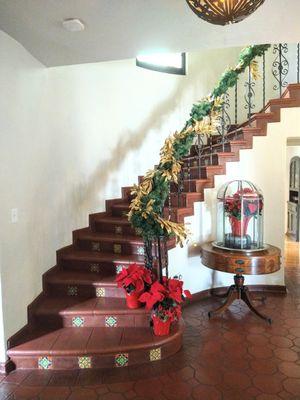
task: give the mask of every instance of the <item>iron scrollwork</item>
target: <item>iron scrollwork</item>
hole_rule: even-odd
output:
[[[286,79],[287,75],[289,71],[289,63],[287,58],[286,55],[288,52],[288,47],[287,43],[283,43],[285,44],[278,44],[273,46],[273,54],[277,56],[276,57],[272,64],[272,74],[274,78],[275,78],[277,82],[273,87],[275,91],[279,90],[280,96],[282,95],[282,89],[286,87],[287,87],[288,83]]]
[[[228,93],[225,93],[223,100],[222,109],[219,117],[218,120],[219,125],[217,127],[218,134],[222,137],[220,139],[221,141],[224,152],[225,149],[225,144],[227,140],[226,135],[228,131],[231,124],[231,119],[228,111],[230,107],[230,98]]]

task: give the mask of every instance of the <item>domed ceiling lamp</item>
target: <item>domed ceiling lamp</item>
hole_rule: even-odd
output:
[[[264,3],[265,0],[186,0],[188,4],[194,13],[199,17],[210,23],[218,25],[224,25],[236,23],[240,22],[251,14]]]

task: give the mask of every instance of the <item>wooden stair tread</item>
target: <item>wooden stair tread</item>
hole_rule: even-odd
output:
[[[92,215],[93,221],[98,223],[100,222],[107,223],[111,223],[121,225],[131,225],[131,223],[129,222],[127,217],[120,217],[108,215],[106,216],[98,216],[97,214],[93,214],[95,215]]]
[[[8,355],[11,357],[38,356],[49,355],[53,357],[58,356],[78,356],[100,354],[111,354],[129,352],[133,350],[141,349],[146,350],[162,346],[171,341],[182,332],[183,327],[181,323],[172,327],[170,335],[162,337],[154,336],[151,329],[147,328],[128,327],[124,328],[62,328],[46,333],[42,331],[36,333],[37,337],[33,338],[29,337],[24,343],[16,346],[8,350]]]
[[[37,316],[46,315],[72,315],[76,316],[80,315],[103,315],[118,314],[116,315],[125,314],[144,314],[150,313],[142,307],[137,309],[128,309],[127,307],[125,298],[99,298],[95,297],[86,299],[87,298],[81,298],[77,296],[68,296],[64,297],[44,297],[34,312]]]
[[[60,284],[79,285],[77,284],[86,285],[91,285],[109,287],[116,287],[117,285],[115,281],[115,276],[106,276],[100,277],[98,273],[94,273],[87,271],[88,272],[82,271],[56,270],[55,270],[47,275],[47,283],[56,284]]]
[[[92,231],[88,228],[84,228],[79,230],[74,231],[75,234],[77,239],[84,239],[97,241],[108,242],[122,242],[126,243],[129,242],[139,244],[143,244],[143,239],[139,236],[135,235],[131,235],[125,234],[127,235],[108,233],[98,232],[94,232]]]
[[[122,209],[128,208],[130,204],[130,202],[125,202],[123,203],[117,203],[112,205],[113,208],[117,208]]]
[[[135,262],[140,263],[144,263],[144,256],[137,255],[133,254],[123,254],[125,255],[120,254],[108,253],[92,251],[78,250],[74,247],[66,250],[61,253],[61,257],[66,260],[86,261],[95,262],[103,262],[126,263],[133,263]]]

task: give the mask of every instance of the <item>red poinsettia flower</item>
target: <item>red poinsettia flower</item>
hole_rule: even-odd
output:
[[[123,287],[128,292],[136,291],[141,293],[145,287],[145,283],[150,285],[152,281],[151,274],[149,270],[144,267],[137,264],[130,264],[128,268],[122,268],[121,272],[117,275],[116,280],[118,287]]]
[[[143,303],[146,303],[146,308],[150,310],[151,309],[152,309],[155,304],[161,302],[166,298],[167,292],[166,287],[161,284],[157,281],[155,281],[151,286],[149,292],[144,293],[139,297],[139,301]]]
[[[153,309],[153,315],[165,321],[168,320],[174,321],[179,319],[181,315],[181,305],[185,297],[191,298],[191,293],[187,290],[183,290],[183,282],[176,278],[169,278],[163,277],[162,283],[155,281],[151,286],[149,291],[142,294],[139,298],[140,302],[146,303],[146,309]]]

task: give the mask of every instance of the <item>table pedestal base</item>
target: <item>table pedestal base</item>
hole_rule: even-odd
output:
[[[272,319],[270,317],[266,316],[258,311],[254,306],[252,302],[249,294],[249,290],[247,286],[244,286],[244,276],[240,274],[234,275],[234,284],[230,286],[225,296],[226,298],[225,302],[217,309],[213,311],[208,312],[208,317],[210,318],[225,311],[236,299],[243,300],[247,305],[251,311],[259,317],[266,321],[270,324],[272,323]],[[259,300],[265,300],[263,298]]]

